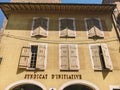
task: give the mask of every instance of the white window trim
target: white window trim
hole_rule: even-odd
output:
[[[60,29],[61,25],[60,20],[65,19],[69,19],[73,20],[73,22],[74,30],[73,28],[75,36],[76,38],[76,29],[75,22],[75,18],[59,18],[59,36],[60,38],[61,28]]]
[[[44,70],[45,70],[47,66],[47,58],[48,46],[46,43],[30,43],[30,47],[33,45],[38,45],[36,46],[41,45],[45,45],[46,49],[45,52],[45,56],[44,67],[45,65]],[[27,70],[35,70],[37,68],[33,68],[27,67]],[[31,61],[31,51],[30,53],[30,57],[28,61],[28,65]]]
[[[62,90],[66,87],[72,85],[79,84],[77,85],[81,84],[79,85],[84,85],[89,87],[93,89],[94,90],[100,90],[96,85],[92,83],[85,80],[73,80],[71,81],[66,82],[58,89],[61,90]]]
[[[87,27],[87,23],[86,20],[91,19],[93,18],[91,18],[84,18],[85,26],[87,36],[88,38],[88,31],[89,31]],[[101,31],[104,37],[104,34],[102,24],[100,18],[94,18],[95,19],[99,20],[99,24],[100,24]]]
[[[48,20],[47,23],[47,28],[46,33],[47,31],[47,37],[48,35],[49,23],[49,18],[47,17],[33,17],[32,24],[32,29],[30,35],[33,36],[32,34],[34,30],[34,28],[33,28],[35,21],[34,23],[35,19],[40,18],[44,18]]]
[[[120,89],[120,85],[116,86],[110,86],[110,90],[116,89]]]
[[[17,86],[25,84],[29,84],[36,85],[40,87],[44,90],[47,90],[45,86],[41,83],[37,81],[33,80],[19,80],[21,81],[17,81],[9,85],[4,89],[6,90],[10,90],[16,87]]]
[[[93,70],[94,68],[94,61],[92,57],[92,53],[91,46],[97,46],[95,45],[101,46],[102,42],[101,44],[97,43],[95,44],[89,44],[90,57],[90,58],[92,65]],[[110,62],[109,62],[111,65],[111,70],[113,70],[113,66],[112,63],[111,58],[110,58]],[[107,46],[108,53],[109,51]],[[110,56],[110,54],[109,52],[109,58]]]
[[[61,71],[61,46],[64,45],[75,45],[76,49],[77,58],[78,68],[79,71],[80,67],[79,57],[78,50],[78,45],[76,44],[59,44],[59,68]]]

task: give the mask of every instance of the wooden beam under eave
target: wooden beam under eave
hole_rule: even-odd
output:
[[[36,7],[39,11],[40,9],[39,5],[36,5]]]
[[[18,5],[14,5],[14,7],[17,9],[15,10],[20,10],[19,6]]]
[[[16,10],[14,6],[15,5],[8,5],[12,8],[10,9],[14,11]]]

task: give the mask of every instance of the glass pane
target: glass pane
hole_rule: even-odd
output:
[[[29,84],[24,84],[26,85],[21,85],[16,87],[13,89],[11,90],[44,90],[42,88],[35,85]]]

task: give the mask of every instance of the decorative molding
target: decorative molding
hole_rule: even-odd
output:
[[[17,86],[25,84],[32,84],[42,88],[43,90],[47,90],[45,86],[41,83],[37,81],[31,80],[21,80],[16,82],[15,82],[9,85],[4,89],[6,90],[10,90],[16,87]]]
[[[72,80],[74,81],[69,81],[63,84],[59,89],[60,90],[64,90],[64,88],[68,86],[77,84],[84,85],[85,85],[93,89],[94,90],[99,90],[99,88],[94,84],[90,82],[83,80]]]
[[[116,89],[120,89],[120,85],[116,86],[112,86],[111,84],[110,89],[111,90]]]

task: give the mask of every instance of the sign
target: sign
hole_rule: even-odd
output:
[[[54,79],[81,79],[82,78],[80,74],[50,74],[52,75],[44,74],[37,74],[33,73],[35,74],[25,74],[24,79],[49,79],[47,78]]]

